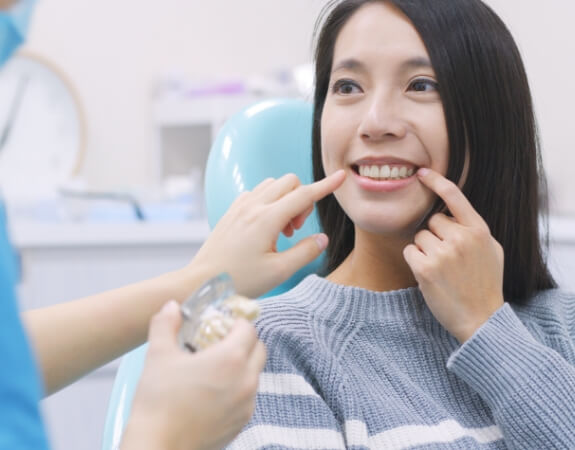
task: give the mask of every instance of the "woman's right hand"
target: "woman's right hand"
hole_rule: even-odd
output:
[[[177,334],[181,324],[180,311],[177,302],[171,301],[152,319],[149,335],[149,346],[144,369],[134,400],[131,414],[122,443],[122,450],[136,450],[159,449],[165,450],[222,448],[232,440],[249,420],[253,412],[259,377],[265,363],[265,347],[257,338],[254,327],[243,319],[238,320],[230,333],[225,339],[209,348],[195,354],[182,350],[177,343]]]
[[[266,179],[252,191],[242,193],[233,203],[214,229],[207,240],[186,269],[194,273],[203,272],[208,278],[225,271],[231,275],[237,292],[248,297],[255,298],[287,280],[293,273],[312,261],[326,248],[328,240],[326,235],[318,234],[305,238],[293,247],[283,252],[277,252],[276,243],[280,233],[291,236],[295,229],[299,229],[313,209],[314,203],[335,191],[343,182],[346,173],[341,170],[317,182],[303,186],[295,174],[289,174],[277,179]]]

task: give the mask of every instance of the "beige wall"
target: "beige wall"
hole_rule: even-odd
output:
[[[157,0],[40,0],[34,22],[29,47],[52,59],[65,70],[78,88],[86,109],[90,128],[90,141],[85,173],[92,183],[99,186],[145,185],[150,183],[153,175],[153,136],[151,124],[150,97],[151,86],[159,74],[176,68],[201,78],[214,74],[246,75],[271,70],[281,66],[301,64],[310,60],[310,39],[315,17],[326,0]],[[575,4],[568,0],[550,0],[544,3],[533,0],[487,0],[509,25],[520,45],[528,70],[535,98],[544,146],[544,154],[557,210],[575,215],[575,176],[570,174],[575,165],[575,147],[572,136],[575,100],[575,57],[575,41],[573,27],[575,20]]]

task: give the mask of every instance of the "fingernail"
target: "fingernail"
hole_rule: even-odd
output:
[[[418,175],[421,176],[426,176],[430,171],[430,169],[426,168],[420,168],[417,172]]]
[[[171,312],[177,309],[179,309],[179,305],[179,304],[173,299],[164,304],[161,310],[162,313]]]
[[[315,239],[318,246],[321,251],[325,250],[325,247],[326,249],[328,243],[328,239],[327,235],[326,235],[322,233],[315,235]]]

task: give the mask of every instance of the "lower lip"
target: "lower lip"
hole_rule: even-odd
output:
[[[361,176],[354,171],[353,172],[354,178],[362,189],[373,192],[391,192],[399,190],[407,186],[416,180],[416,176],[415,174],[407,178],[380,181],[376,180],[366,177]]]

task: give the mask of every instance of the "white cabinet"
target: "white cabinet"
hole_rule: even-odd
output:
[[[20,254],[22,271],[22,282],[19,288],[21,303],[24,309],[40,307],[85,296],[148,278],[183,266],[191,259],[207,236],[208,226],[203,222],[174,224],[120,224],[82,225],[18,223],[12,224],[12,239]],[[43,401],[43,409],[54,450],[100,450],[108,403],[119,360],[107,365],[69,387],[57,393]]]
[[[178,96],[162,96],[155,101],[153,107],[153,118],[157,136],[154,167],[157,169],[156,178],[160,182],[171,176],[185,176],[191,173],[204,172],[210,148],[218,132],[227,119],[253,103],[264,100],[265,96],[246,93],[242,94],[185,98]]]

